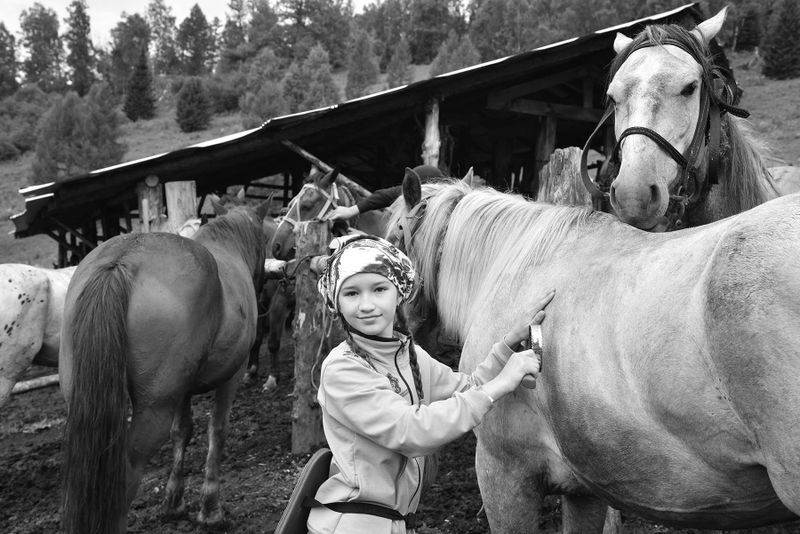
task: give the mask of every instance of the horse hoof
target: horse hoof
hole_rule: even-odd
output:
[[[214,527],[221,526],[224,522],[224,513],[222,507],[217,507],[208,511],[202,509],[198,512],[197,521],[207,527]]]
[[[274,376],[270,375],[267,380],[262,387],[262,391],[265,393],[274,393],[277,388],[277,380]]]
[[[242,381],[243,385],[248,386],[253,384],[256,383],[257,377],[257,375],[246,372],[242,379]]]
[[[184,501],[182,499],[177,505],[164,501],[162,505],[162,510],[161,514],[163,518],[170,520],[180,519],[187,516],[187,509]]]

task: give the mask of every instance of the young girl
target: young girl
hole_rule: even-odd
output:
[[[420,497],[424,457],[478,425],[495,402],[517,388],[526,374],[537,376],[541,363],[531,349],[514,354],[513,350],[528,334],[527,324],[515,329],[495,344],[487,358],[471,375],[455,372],[432,358],[406,334],[395,331],[395,322],[399,304],[411,296],[415,288],[415,272],[409,258],[387,241],[369,236],[348,241],[332,255],[319,281],[319,289],[327,304],[342,320],[348,338],[331,351],[322,364],[318,399],[321,406],[325,436],[333,455],[329,477],[319,488],[306,526],[311,534],[347,533],[402,534],[414,530],[414,516]],[[544,317],[543,307],[553,298],[552,290],[539,303],[533,321],[539,324]]]

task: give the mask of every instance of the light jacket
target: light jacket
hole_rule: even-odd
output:
[[[326,439],[333,454],[330,477],[318,490],[315,500],[324,503],[356,501],[383,505],[405,514],[416,511],[420,497],[424,457],[477,426],[492,406],[492,400],[479,386],[499,374],[512,352],[501,342],[496,344],[487,358],[471,375],[455,372],[415,345],[422,383],[423,399],[420,407],[409,361],[408,338],[398,334],[399,338],[390,340],[353,334],[354,342],[370,356],[368,360],[354,353],[346,342],[335,347],[322,364],[318,395]],[[403,534],[407,531],[404,522],[363,514],[340,514],[324,507],[315,507],[311,511],[307,525],[311,534],[356,533],[381,534]]]

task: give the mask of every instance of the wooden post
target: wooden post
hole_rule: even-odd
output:
[[[317,399],[320,366],[333,344],[340,342],[343,338],[338,320],[326,311],[322,300],[317,290],[318,275],[311,271],[309,262],[300,262],[296,271],[296,308],[294,326],[295,356],[292,425],[292,454],[310,453],[325,442],[321,420],[321,414]],[[301,258],[326,254],[331,237],[327,223],[317,222],[301,222],[295,226],[296,257]]]
[[[140,232],[153,232],[160,231],[164,220],[162,216],[162,210],[163,202],[160,184],[157,176],[150,175],[142,182],[137,185],[137,193],[139,201]]]
[[[576,147],[569,147],[565,149],[556,149],[551,156],[548,163],[541,170],[539,176],[539,187],[536,200],[562,205],[592,206],[592,198],[584,185],[580,172],[581,149]]]
[[[441,137],[439,127],[439,101],[434,98],[429,101],[426,107],[426,111],[424,139],[422,149],[422,159],[424,164],[433,166],[438,168],[441,143]]]
[[[194,181],[176,181],[165,183],[165,188],[168,223],[168,231],[175,232],[189,219],[196,217],[197,205],[197,201],[196,186]]]
[[[553,116],[549,115],[541,119],[540,124],[540,128],[537,136],[535,152],[535,156],[537,165],[536,172],[537,176],[543,166],[547,164],[554,149],[555,149],[557,128],[557,119]]]

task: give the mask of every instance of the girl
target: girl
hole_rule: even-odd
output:
[[[414,516],[420,497],[424,457],[478,425],[496,401],[517,388],[526,374],[537,376],[541,363],[531,350],[514,353],[513,349],[527,336],[527,325],[515,329],[495,344],[487,358],[471,375],[455,372],[415,345],[409,334],[395,331],[395,322],[399,304],[411,296],[415,288],[415,271],[408,257],[387,241],[367,235],[348,241],[332,255],[319,281],[318,287],[329,308],[340,316],[348,338],[332,350],[322,364],[318,399],[321,406],[324,432],[333,456],[329,477],[319,488],[306,526],[311,534],[347,533],[402,534],[414,530]],[[539,324],[544,317],[543,308],[555,294],[551,291],[539,302],[533,321]]]

